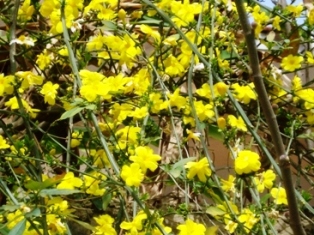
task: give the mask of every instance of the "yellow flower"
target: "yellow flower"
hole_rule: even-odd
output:
[[[188,179],[191,179],[195,177],[196,174],[197,176],[201,182],[206,182],[206,176],[210,176],[212,172],[209,166],[209,162],[208,162],[207,158],[202,158],[200,161],[196,162],[188,162],[184,167],[189,169],[187,176]]]
[[[140,27],[140,29],[141,31],[149,36],[150,36],[155,39],[157,43],[159,43],[161,39],[160,38],[160,34],[157,30],[153,30],[150,26],[142,24]]]
[[[100,149],[96,151],[95,149],[91,149],[90,152],[90,156],[92,156],[94,161],[93,162],[93,166],[95,166],[99,168],[104,168],[104,166],[106,166],[110,165],[110,163],[106,154],[105,150],[101,149]]]
[[[281,29],[280,23],[281,19],[279,16],[275,16],[273,20],[273,24],[274,28],[278,30],[279,32]]]
[[[210,103],[205,105],[204,106],[203,101],[195,101],[194,104],[197,116],[198,116],[200,121],[204,121],[208,119],[213,118],[215,114],[213,110],[213,106],[212,103]]]
[[[97,226],[95,226],[95,229],[92,235],[98,235],[102,234],[111,235],[115,235],[117,234],[116,231],[113,226],[114,220],[110,215],[105,214],[97,217],[94,217],[94,219],[97,224]]]
[[[126,16],[127,14],[125,10],[121,8],[118,12],[118,18],[124,22],[125,22]]]
[[[53,234],[65,234],[67,230],[66,225],[65,227],[64,221],[63,223],[60,217],[54,214],[47,214],[47,216],[46,216],[48,228],[52,235]]]
[[[85,175],[83,176],[85,189],[86,189],[86,193],[89,194],[97,196],[101,196],[105,193],[105,189],[104,188],[100,188],[99,185],[101,182],[101,181],[106,179],[105,175],[102,174],[97,172],[91,172],[93,173],[89,173],[89,175]]]
[[[210,87],[208,83],[204,83],[206,84],[203,84],[201,88],[197,89],[196,92],[197,94],[203,97],[205,97],[209,99],[211,99],[211,92]]]
[[[165,72],[167,74],[170,76],[175,76],[183,74],[183,73],[185,70],[185,69],[182,64],[178,61],[176,57],[175,57],[171,54],[164,60]]]
[[[179,235],[205,235],[206,228],[203,224],[197,223],[196,223],[188,218],[185,222],[185,224],[178,225],[177,228],[180,232],[179,231]]]
[[[36,109],[32,109],[27,102],[23,99],[22,100],[21,99],[22,103],[22,104],[26,111],[30,114],[31,118],[35,118],[37,114],[40,110]],[[19,109],[19,105],[16,97],[13,97],[8,100],[10,101],[5,102],[5,106],[7,107],[11,107],[9,108],[13,110]]]
[[[38,66],[41,70],[45,69],[49,65],[51,61],[51,57],[49,53],[48,53],[46,49],[43,52],[37,56],[37,58],[36,62],[38,65]]]
[[[217,95],[221,96],[225,96],[225,93],[226,95],[228,89],[228,85],[223,82],[219,82],[215,84],[214,87],[214,94]]]
[[[296,75],[295,75],[293,79],[292,80],[292,87],[291,89],[295,91],[300,90],[302,87],[302,82],[301,78]]]
[[[21,88],[23,89],[23,90],[28,88],[34,85],[42,85],[44,78],[38,75],[36,75],[30,71],[20,71],[14,74],[22,80]]]
[[[153,93],[149,95],[149,98],[152,105],[151,107],[151,111],[154,113],[158,113],[162,110],[168,109],[169,101],[163,101],[163,100],[160,93]]]
[[[134,221],[128,222],[124,221],[120,224],[120,228],[130,231],[129,235],[130,234],[135,235],[140,234],[139,231],[141,231],[143,228],[143,220],[147,219],[147,215],[142,211],[140,211],[135,217],[133,220]]]
[[[32,5],[31,4],[31,0],[25,0],[22,6],[19,8],[18,13],[18,19],[23,21],[27,21],[32,19],[31,18],[35,10],[34,6]]]
[[[249,150],[243,150],[239,152],[237,157],[235,160],[235,170],[238,175],[247,174],[258,171],[260,169],[261,165],[260,159],[258,154]]]
[[[65,57],[69,56],[68,49],[64,47],[65,48],[61,48],[58,52],[58,54]]]
[[[241,214],[238,218],[239,222],[241,222],[244,226],[244,228],[247,234],[250,232],[253,227],[258,221],[258,220],[252,212],[252,211],[248,209],[244,209]]]
[[[314,108],[314,90],[310,88],[306,89],[302,89],[296,92],[296,95],[304,101],[304,105],[305,109],[309,110]]]
[[[231,115],[228,115],[228,123],[231,127],[236,128],[244,132],[248,131],[247,130],[246,124],[244,122],[242,118],[243,117],[238,117],[238,120],[235,116]]]
[[[201,133],[195,133],[191,131],[188,129],[186,129],[187,135],[188,133],[187,140],[193,139],[197,141],[200,141],[200,138],[199,138],[201,135]]]
[[[288,12],[293,14],[294,17],[299,17],[301,14],[303,10],[304,9],[303,4],[300,4],[296,6],[292,5],[288,5],[285,9],[285,11],[289,11]]]
[[[86,46],[87,51],[92,51],[96,50],[94,51],[100,50],[103,46],[105,41],[104,36],[100,35],[92,37],[91,37],[89,41]]]
[[[229,175],[228,180],[225,180],[221,179],[222,185],[222,189],[226,192],[230,191],[234,191],[234,184],[235,186],[234,182],[235,178],[233,175]]]
[[[310,64],[314,64],[314,62],[313,53],[309,51],[306,51],[305,53],[307,60],[308,63]]]
[[[71,143],[70,144],[71,148],[74,148],[79,146],[81,142],[83,133],[81,133],[77,131],[76,131],[72,133]]]
[[[301,64],[303,61],[304,60],[302,56],[295,56],[291,54],[283,58],[281,65],[282,66],[284,70],[292,72],[296,70],[297,69],[301,68]]]
[[[310,25],[313,25],[314,23],[314,9],[311,9],[309,13],[308,14],[308,21]]]
[[[40,93],[44,95],[44,101],[50,105],[54,105],[55,104],[55,100],[57,95],[57,89],[59,88],[59,84],[53,84],[49,81],[44,84],[40,92]]]
[[[228,85],[223,82],[219,82],[215,84],[214,84],[213,88],[214,94],[214,98],[218,96],[225,96],[225,93],[226,95],[228,89]],[[212,99],[211,91],[210,86],[208,83],[204,83],[201,88],[197,89],[196,92],[197,94],[203,97],[205,97],[209,99]]]
[[[134,111],[129,114],[129,116],[135,118],[133,119],[139,120],[145,118],[148,114],[148,108],[145,106],[140,108],[136,107]]]
[[[269,21],[269,17],[263,10],[262,12],[259,5],[256,5],[253,9],[252,15],[256,24],[255,31],[255,35],[259,35],[262,30],[262,25]]]
[[[48,212],[50,213],[57,212],[64,212],[68,211],[68,201],[67,201],[60,197],[55,197],[49,200],[48,200],[46,204],[49,206]]]
[[[110,110],[109,112],[113,117],[114,121],[115,119],[117,123],[121,123],[122,122],[129,116],[133,117],[133,105],[126,103],[122,103],[121,105],[117,103],[114,103],[114,104]]]
[[[288,205],[286,193],[285,189],[281,187],[277,188],[273,188],[270,193],[271,193],[272,197],[276,200],[273,201],[278,205],[282,204],[287,205]]]
[[[235,222],[229,219],[225,227],[224,228],[231,234],[233,234],[235,230],[238,226],[238,223]]]
[[[223,117],[219,117],[217,121],[218,128],[221,130],[224,130],[226,127],[226,119]]]
[[[175,106],[179,109],[181,109],[185,107],[186,103],[186,98],[180,95],[180,89],[178,88],[172,93],[174,94],[167,94],[168,98],[169,98],[170,104],[173,108]]]
[[[80,178],[74,176],[73,172],[69,172],[64,175],[62,182],[57,185],[57,189],[75,189],[73,188],[78,187],[82,186],[83,182]]]
[[[186,0],[182,2],[180,1],[173,1],[170,6],[171,7],[171,11],[174,13],[175,17],[173,18],[173,22],[179,27],[184,26],[188,26],[191,22],[195,21],[195,14],[199,14],[202,10],[202,8],[201,4],[197,3],[193,3],[191,4],[189,3],[191,2]]]
[[[10,148],[10,145],[7,144],[5,139],[4,139],[2,135],[0,135],[0,149],[5,149]]]
[[[144,175],[138,163],[133,163],[129,166],[125,165],[122,167],[121,176],[121,177],[125,182],[127,186],[132,186],[139,187],[144,178]]]
[[[117,148],[120,149],[125,149],[128,145],[129,147],[133,145],[134,146],[138,144],[138,136],[140,133],[141,129],[140,127],[130,126],[125,126],[124,128],[120,129],[116,132],[116,136],[118,140],[118,143]]]
[[[135,163],[138,163],[140,166],[143,173],[144,175],[147,171],[148,168],[150,171],[154,171],[157,169],[158,165],[158,161],[162,160],[161,159],[160,155],[154,154],[152,149],[146,146],[140,146],[135,149],[135,154],[134,156],[130,156],[129,159]]]
[[[245,104],[249,104],[251,100],[256,100],[257,98],[257,97],[254,91],[254,85],[253,83],[249,83],[248,85],[241,86],[237,83],[235,83],[230,87],[233,88],[234,92],[233,92],[236,98],[237,99],[241,102]]]
[[[14,76],[8,75],[10,76],[4,76],[4,75],[2,72],[0,75],[0,96],[2,96],[6,94],[12,94],[14,90],[13,88],[14,80]]]
[[[260,174],[259,173],[259,177],[255,177],[254,179],[255,183],[257,186],[258,191],[261,193],[263,192],[265,188],[270,189],[273,187],[273,182],[276,178],[276,176],[273,170],[270,169]]]

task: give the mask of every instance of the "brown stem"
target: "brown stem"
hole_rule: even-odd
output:
[[[258,56],[256,46],[254,32],[249,22],[245,8],[242,0],[235,0],[236,5],[240,20],[244,33],[248,49],[248,54],[256,91],[258,95],[258,99],[264,113],[272,139],[274,143],[276,154],[279,158],[280,168],[282,172],[282,178],[284,186],[286,191],[290,216],[290,225],[292,230],[295,235],[306,235],[301,223],[299,212],[293,184],[292,179],[292,175],[290,167],[290,161],[289,157],[285,153],[285,148],[281,137],[280,132],[277,121],[270,102],[268,98],[268,94],[266,90],[260,68]]]

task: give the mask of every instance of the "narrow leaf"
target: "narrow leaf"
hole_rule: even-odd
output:
[[[219,208],[211,206],[212,207],[210,207],[206,209],[206,213],[211,215],[214,216],[220,216],[226,214],[226,212]]]
[[[23,234],[25,230],[26,224],[26,220],[25,218],[18,223],[16,225],[9,233],[8,235],[23,235]]]
[[[63,189],[44,189],[40,191],[39,195],[43,197],[47,196],[60,195],[68,195],[82,192],[79,190]]]
[[[59,120],[61,120],[69,118],[74,116],[80,112],[85,108],[83,107],[74,107],[74,108],[63,113]]]
[[[85,222],[78,220],[75,219],[71,217],[68,217],[69,220],[73,221],[78,224],[85,228],[90,230],[93,231],[95,230],[95,228],[89,224]]]

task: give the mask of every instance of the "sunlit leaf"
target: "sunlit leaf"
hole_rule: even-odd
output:
[[[218,231],[218,228],[220,227],[216,226],[210,226],[212,227],[208,227],[206,230],[205,235],[216,235]]]
[[[211,206],[212,207],[210,207],[206,209],[206,213],[211,215],[214,216],[220,216],[226,214],[226,212],[219,208]]]
[[[24,186],[28,189],[33,190],[41,190],[52,186],[61,181],[62,180],[47,179],[46,180],[42,182],[31,180],[27,182]]]
[[[40,191],[39,195],[43,197],[47,196],[58,195],[68,195],[78,193],[82,192],[79,190],[72,189],[74,190],[68,189],[44,189]]]

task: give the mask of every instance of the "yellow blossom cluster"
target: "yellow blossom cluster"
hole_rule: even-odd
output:
[[[230,0],[210,1],[168,0],[145,1],[91,0],[46,0],[38,1],[24,0],[17,7],[5,0],[6,6],[1,13],[0,48],[0,167],[1,171],[0,190],[1,207],[0,216],[0,235],[18,231],[22,235],[44,234],[55,235],[70,234],[70,223],[74,222],[89,230],[91,234],[125,235],[162,234],[197,235],[217,234],[218,224],[229,234],[253,234],[272,230],[272,219],[266,223],[264,215],[288,206],[288,196],[278,177],[279,171],[276,164],[269,168],[263,164],[262,154],[270,152],[268,147],[271,137],[257,92],[258,84],[248,62],[248,53],[235,2]],[[243,6],[253,21],[252,25],[257,43],[268,48],[267,52],[259,51],[260,66],[268,97],[279,123],[281,136],[291,143],[287,152],[311,155],[312,148],[299,150],[299,138],[313,139],[310,133],[314,124],[314,91],[311,81],[301,78],[299,71],[314,64],[313,49],[285,48],[292,45],[310,44],[313,40],[310,34],[314,24],[314,10],[301,5],[288,5],[283,8],[268,9],[253,1]],[[205,212],[213,217],[214,226],[208,227],[199,219]],[[182,221],[175,226],[169,226],[168,214],[175,214]],[[78,216],[80,210],[93,211],[90,220]],[[305,16],[304,27],[295,27],[295,18]],[[297,29],[292,36],[286,30],[288,23]],[[270,35],[264,37],[263,33],[271,26]],[[226,147],[226,152],[215,149],[219,145]],[[164,201],[165,191],[172,191]],[[301,172],[311,172],[311,167]],[[9,34],[4,28],[11,28]]]

